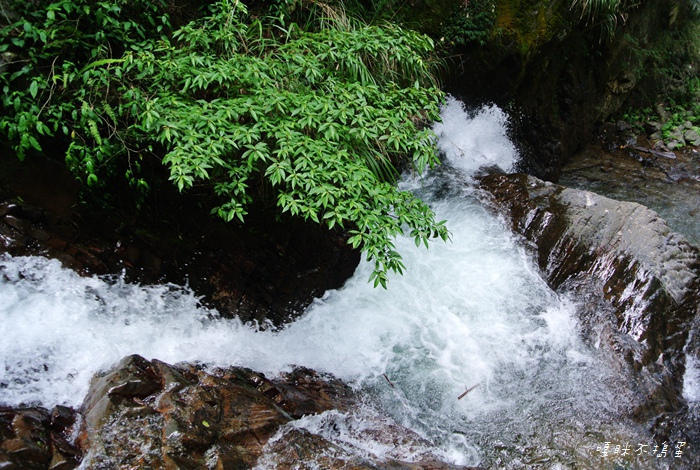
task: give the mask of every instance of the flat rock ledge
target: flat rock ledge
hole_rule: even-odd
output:
[[[697,249],[678,234],[671,231],[657,213],[639,204],[612,200],[591,192],[571,189],[521,174],[486,176],[479,182],[494,210],[504,215],[514,232],[524,237],[532,250],[544,277],[553,288],[563,292],[574,292],[583,302],[578,312],[584,335],[592,344],[601,345],[611,353],[613,365],[630,381],[629,389],[635,395],[630,415],[642,422],[651,421],[659,430],[667,416],[684,412],[687,408],[682,392],[686,353],[697,354],[697,347],[688,343],[689,333],[697,323],[700,276],[700,255]]]
[[[336,378],[300,367],[273,380],[251,370],[237,367],[209,370],[190,364],[173,365],[133,355],[125,358],[111,369],[95,376],[80,411],[60,406],[50,412],[40,408],[0,409],[0,468],[4,470],[27,469],[69,470],[78,467],[88,469],[140,468],[145,469],[303,469],[308,468],[374,470],[463,470],[468,468],[445,463],[431,452],[432,445],[413,432],[374,412],[367,412],[351,389]],[[353,415],[363,423],[355,438],[378,444],[377,448],[394,450],[377,456],[340,439],[333,442],[332,436],[345,426],[342,421]],[[303,424],[314,419],[320,422],[315,428]],[[401,459],[410,454],[410,463]],[[322,430],[331,429],[330,436]]]

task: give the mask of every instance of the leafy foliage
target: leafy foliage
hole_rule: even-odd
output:
[[[212,5],[211,13],[165,35],[170,24],[161,2],[128,2],[146,13],[138,22],[125,15],[127,2],[89,2],[85,0],[63,0],[32,12],[3,31],[19,47],[31,46],[28,64],[16,72],[2,75],[5,97],[0,129],[13,144],[20,159],[30,150],[41,151],[41,138],[63,133],[68,139],[66,163],[90,185],[99,186],[106,176],[124,167],[127,179],[138,188],[150,186],[138,170],[145,159],[159,158],[169,171],[169,178],[182,192],[196,185],[210,188],[218,199],[212,211],[226,221],[243,220],[254,200],[273,200],[279,210],[332,227],[339,226],[349,230],[349,244],[364,251],[376,266],[370,280],[386,288],[388,271],[403,272],[404,266],[391,240],[407,230],[419,246],[436,237],[448,238],[447,228],[422,201],[396,187],[397,165],[406,164],[417,173],[437,162],[434,138],[421,123],[438,118],[438,107],[443,97],[430,73],[431,39],[391,25],[367,26],[357,24],[341,13],[321,4],[321,14],[303,28],[285,20],[284,8],[274,17],[253,19],[239,1],[221,0]],[[84,28],[90,21],[85,15],[102,19]]]
[[[466,45],[472,43],[477,43],[482,46],[487,42],[491,35],[491,31],[495,22],[495,5],[493,0],[472,0],[465,3],[458,8],[445,23],[442,29],[441,33],[445,41],[451,45]]]
[[[620,25],[626,21],[630,10],[640,5],[639,0],[571,0],[571,8],[580,12],[582,18],[586,18],[586,22],[599,27],[603,36],[610,38],[614,35]],[[668,24],[672,25],[690,20],[697,20],[700,16],[700,0],[668,0],[667,4]]]
[[[639,2],[635,0],[572,0],[571,5],[572,9],[580,11],[581,19],[585,18],[586,23],[599,30],[600,34],[600,39],[611,39],[620,26],[626,22],[628,15],[628,10],[638,6]]]
[[[682,22],[689,19],[697,20],[700,16],[700,0],[670,0],[669,23],[671,25]]]
[[[51,137],[57,132],[69,133],[66,122],[78,120],[92,129],[91,133],[97,134],[95,116],[90,109],[88,94],[100,72],[117,61],[113,57],[149,38],[156,37],[170,27],[164,4],[158,0],[135,2],[124,0],[96,2],[87,0],[60,0],[41,7],[32,2],[13,1],[13,6],[23,17],[2,29],[3,42],[0,46],[0,51],[13,68],[0,76],[3,89],[3,116],[0,122],[0,131],[7,136],[19,158],[23,159],[28,149],[41,150],[40,140],[44,136]],[[77,103],[60,99],[67,91]]]
[[[688,120],[696,127],[700,122],[700,44],[700,9],[700,0],[673,0],[658,6],[655,27],[647,30],[647,34],[625,34],[622,38],[631,54],[632,64],[629,68],[639,77],[640,85],[627,102],[633,109],[621,118],[630,122],[656,121],[662,123],[664,140],[679,140],[671,137],[679,132],[678,128],[684,126]]]

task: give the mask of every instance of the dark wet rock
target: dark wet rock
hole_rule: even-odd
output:
[[[250,468],[258,458],[263,444],[278,427],[291,419],[272,399],[257,391],[256,386],[268,382],[258,375],[258,384],[249,377],[250,371],[234,370],[218,375],[210,375],[191,366],[174,367],[156,360],[148,361],[139,356],[129,356],[116,365],[114,369],[94,379],[81,410],[85,417],[78,442],[86,454],[87,463],[90,468],[206,468],[206,461],[215,461],[223,468]],[[133,436],[133,429],[139,429],[138,437]]]
[[[297,368],[289,373],[283,373],[280,378],[273,380],[274,387],[278,392],[276,399],[282,408],[291,416],[296,419],[312,414],[316,414],[333,409],[341,411],[347,411],[351,408],[355,401],[354,395],[349,387],[341,381],[331,376],[320,374],[313,370],[305,368]]]
[[[661,135],[659,123],[650,123],[644,130],[648,133],[656,130],[657,135],[641,136],[641,145],[662,151],[662,155],[642,153],[644,159],[640,161],[630,156],[627,149],[619,147],[619,136],[612,133],[601,134],[609,142],[618,142],[608,147],[595,143],[590,144],[575,155],[563,168],[561,180],[562,185],[584,190],[589,190],[614,199],[638,202],[658,212],[671,228],[683,235],[696,246],[700,246],[700,226],[698,216],[700,212],[700,160],[697,149],[688,147],[672,152],[663,144]],[[665,413],[657,421],[654,432],[663,440],[676,441],[700,442],[700,405],[690,403],[690,409],[674,413]],[[685,348],[686,358],[695,358],[695,364],[700,364],[700,304],[695,318],[688,330],[689,339]],[[697,451],[687,448],[686,454],[695,453],[695,457],[687,457],[693,461],[700,461]]]
[[[684,132],[683,135],[685,141],[691,143],[700,140],[700,135],[696,129],[689,129]]]
[[[653,133],[662,131],[663,126],[661,122],[655,121],[646,121],[643,125],[644,130],[648,134],[653,134]]]
[[[559,285],[579,271],[599,262],[600,256],[632,257],[640,267],[635,271],[645,270],[659,281],[663,290],[677,303],[681,303],[692,291],[698,276],[698,250],[687,242],[681,235],[673,232],[655,212],[639,204],[613,200],[588,191],[577,190],[549,183],[527,175],[494,175],[482,179],[482,187],[491,193],[499,206],[507,210],[512,219],[515,228],[538,245],[540,265],[555,285]],[[557,244],[571,246],[566,252],[570,258],[578,247],[584,248],[587,255],[579,254],[578,263],[569,263],[566,256],[559,258],[550,255],[565,248]],[[544,239],[545,231],[552,231],[555,236]],[[618,303],[623,304],[624,300],[621,296]]]
[[[652,133],[651,132],[650,137],[651,139],[657,141],[662,141],[663,137],[663,135],[662,131],[656,131]]]
[[[81,454],[78,449],[69,442],[73,426],[76,420],[76,413],[69,408],[59,406],[50,411],[39,407],[29,408],[12,408],[0,407],[0,469],[7,470],[69,470],[77,467],[81,458]]]
[[[580,310],[581,321],[591,341],[605,346],[617,360],[618,371],[630,381],[634,405],[629,414],[645,422],[666,413],[682,412],[686,406],[682,394],[685,355],[683,349],[687,342],[689,326],[695,317],[698,304],[700,257],[698,250],[679,234],[673,232],[655,212],[635,203],[615,201],[590,192],[571,189],[545,182],[526,175],[497,175],[484,178],[480,186],[490,193],[492,202],[506,214],[514,230],[530,242],[543,275],[553,287],[565,291],[574,291],[586,301]]]
[[[40,255],[58,259],[66,266],[84,274],[124,274],[127,280],[148,284],[166,282],[190,286],[206,305],[216,307],[223,316],[264,324],[268,322],[278,326],[301,314],[314,298],[322,295],[326,290],[340,287],[353,273],[360,259],[358,252],[346,244],[346,233],[288,217],[280,217],[262,210],[252,211],[243,226],[216,219],[196,204],[196,200],[179,194],[172,188],[161,188],[157,196],[160,206],[152,209],[160,212],[130,213],[111,208],[101,212],[89,211],[77,204],[78,185],[66,169],[55,163],[33,160],[23,163],[4,157],[2,161],[0,203],[0,251],[15,255]]]
[[[206,372],[198,367],[185,364],[174,366],[156,360],[148,361],[136,355],[126,357],[112,369],[95,377],[81,409],[84,418],[77,443],[85,454],[84,466],[94,469],[131,468],[220,468],[252,468],[258,463],[265,468],[300,468],[297,464],[318,461],[322,468],[439,469],[447,470],[460,468],[443,463],[428,453],[423,463],[386,462],[369,456],[359,457],[320,436],[301,429],[294,431],[295,418],[328,412],[343,413],[351,407],[358,408],[359,402],[348,387],[337,379],[306,369],[295,370],[272,381],[253,371],[241,368],[216,369]],[[426,442],[410,431],[387,421],[372,429],[372,438],[393,439],[401,446],[428,446]],[[268,467],[265,462],[280,462]]]

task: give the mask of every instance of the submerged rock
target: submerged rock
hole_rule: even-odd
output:
[[[305,418],[330,412],[342,416],[360,410],[360,403],[349,388],[339,380],[307,369],[298,369],[271,381],[260,374],[244,368],[217,369],[208,372],[189,364],[173,366],[157,360],[148,361],[133,354],[125,358],[112,369],[95,377],[81,409],[83,417],[78,444],[85,455],[83,466],[93,469],[134,468],[189,468],[193,469],[274,468],[313,468],[313,461],[324,468],[389,469],[454,469],[465,468],[443,463],[428,451],[430,444],[410,431],[382,417],[361,428],[367,439],[383,442],[387,448],[398,447],[424,450],[414,453],[416,462],[406,463],[391,455],[386,457],[365,452],[350,452],[348,447],[296,424]]]
[[[332,442],[318,434],[314,434],[304,429],[290,426],[269,441],[265,449],[265,455],[261,460],[256,468],[261,469],[289,470],[334,469],[379,470],[454,470],[467,468],[429,459],[416,462],[408,462],[390,458],[377,461],[362,455],[360,449]],[[423,440],[418,436],[404,429],[398,430],[399,436],[405,440],[414,440],[419,443]],[[379,436],[386,438],[382,443],[386,446],[396,445],[390,436]]]
[[[652,423],[657,417],[685,411],[687,407],[682,395],[686,345],[691,324],[697,313],[700,282],[700,253],[680,235],[671,231],[656,213],[639,204],[612,200],[591,192],[571,189],[545,182],[527,175],[494,175],[482,178],[481,187],[489,193],[491,202],[507,216],[514,230],[529,241],[544,277],[557,290],[576,293],[584,301],[579,312],[586,335],[592,343],[603,345],[611,354],[621,375],[630,381],[629,389],[633,395],[630,415],[641,421]]]

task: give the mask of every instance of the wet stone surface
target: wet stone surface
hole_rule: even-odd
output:
[[[700,246],[700,174],[700,153],[698,148],[689,146],[673,151],[664,150],[654,151],[655,143],[643,136],[634,137],[632,145],[626,144],[618,134],[614,132],[600,142],[595,142],[574,154],[564,166],[559,183],[572,188],[591,191],[617,200],[636,202],[646,206],[655,211],[664,219],[673,230],[680,233],[696,246]]]
[[[84,417],[77,442],[85,457],[83,464],[91,469],[142,468],[230,469],[237,468],[305,468],[297,465],[316,460],[324,468],[395,469],[454,469],[465,468],[447,464],[428,454],[414,464],[350,454],[322,437],[303,430],[278,433],[285,425],[293,424],[295,419],[333,410],[340,413],[351,407],[357,408],[359,403],[349,388],[339,380],[307,369],[298,369],[271,381],[260,374],[244,368],[218,369],[208,372],[189,364],[173,366],[157,360],[148,361],[136,355],[125,358],[111,370],[96,376],[80,411]],[[375,430],[388,440],[401,439],[403,445],[415,446],[427,445],[421,438],[405,428],[383,421]]]
[[[75,446],[70,443],[72,430],[77,418],[76,412],[69,408],[58,406],[50,411],[39,407],[21,408],[16,409],[0,407],[0,468],[4,470],[32,470],[36,469],[69,470],[77,467],[82,456],[81,452]]]
[[[265,448],[266,454],[262,462],[264,468],[284,470],[303,470],[321,468],[331,470],[351,469],[364,470],[448,470],[467,469],[467,467],[459,467],[435,460],[426,460],[418,462],[407,462],[393,459],[377,462],[349,452],[342,447],[304,429],[292,429],[276,439],[272,439]],[[419,440],[418,436],[410,436]]]
[[[488,199],[495,209],[505,214],[514,231],[526,239],[545,278],[553,287],[563,292],[574,292],[581,303],[578,313],[589,341],[606,349],[621,377],[628,381],[627,390],[634,394],[629,416],[654,429],[659,438],[668,438],[670,432],[683,433],[692,420],[682,393],[686,353],[695,354],[686,347],[697,314],[700,282],[700,253],[684,237],[672,231],[656,213],[639,204],[612,200],[591,192],[572,189],[539,180],[528,175],[493,175],[482,179],[481,186],[489,195]],[[669,422],[679,423],[677,427],[669,426]]]

